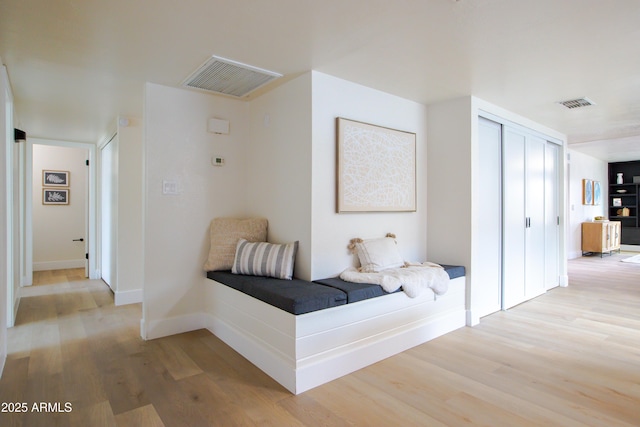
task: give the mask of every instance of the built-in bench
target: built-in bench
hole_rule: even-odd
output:
[[[229,271],[212,271],[207,273],[208,278],[230,287],[290,313],[298,315],[390,294],[375,284],[347,282],[338,277],[317,280],[312,282],[299,279],[285,280],[259,276],[253,276],[233,274]],[[450,278],[454,279],[465,275],[465,267],[459,266],[442,265]]]
[[[235,275],[230,272],[209,272],[205,280],[206,294],[207,327],[213,333],[293,393],[297,394],[381,360],[465,325],[465,286],[464,267],[444,266],[450,277],[448,292],[438,297],[429,289],[417,298],[410,298],[403,292],[387,293],[378,285],[346,282],[338,277],[311,282],[297,279],[284,280],[252,276]]]

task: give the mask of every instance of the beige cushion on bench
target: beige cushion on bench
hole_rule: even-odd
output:
[[[237,243],[240,239],[244,239],[250,242],[263,242],[267,240],[268,219],[262,218],[251,218],[247,219],[229,218],[214,218],[210,225],[210,251],[206,262],[203,268],[207,271],[230,270],[233,266]]]

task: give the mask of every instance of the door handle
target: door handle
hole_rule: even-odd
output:
[[[82,238],[78,238],[80,239],[73,239],[73,241],[77,241],[82,242],[85,240]]]

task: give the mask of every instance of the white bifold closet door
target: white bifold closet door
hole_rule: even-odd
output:
[[[504,126],[503,155],[503,303],[503,309],[507,309],[545,292],[545,139],[529,134],[523,130]]]
[[[545,147],[545,257],[545,289],[550,289],[559,286],[560,266],[560,249],[559,245],[560,239],[559,185],[561,181],[559,177],[559,148],[555,143],[548,142]]]
[[[478,161],[482,167],[478,169],[476,180],[478,191],[475,211],[478,225],[475,229],[474,240],[474,254],[473,281],[474,285],[471,289],[471,305],[477,317],[482,317],[500,310],[502,306],[502,198],[502,169],[501,162],[502,140],[502,124],[493,121],[480,116],[479,120],[478,133],[479,144],[478,151]]]

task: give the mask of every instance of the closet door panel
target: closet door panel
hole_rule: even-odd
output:
[[[487,119],[479,118],[479,163],[483,166],[478,174],[477,184],[480,191],[481,197],[478,201],[477,214],[476,220],[478,225],[474,245],[477,245],[476,256],[473,265],[473,277],[474,285],[471,291],[472,306],[480,318],[501,309],[502,291],[501,287],[502,267],[501,263],[502,249],[501,180],[502,125]]]
[[[503,131],[503,286],[503,297],[502,308],[507,309],[525,301],[525,228],[526,224],[525,205],[525,154],[526,138],[524,134],[514,129],[504,126]]]
[[[525,187],[526,209],[525,258],[525,298],[530,299],[545,292],[545,169],[545,149],[546,141],[541,138],[528,135],[526,139]]]
[[[559,179],[558,175],[559,171],[559,148],[555,143],[547,142],[545,148],[545,289],[550,289],[559,285],[559,238],[560,234],[559,215],[559,194],[558,187]]]

